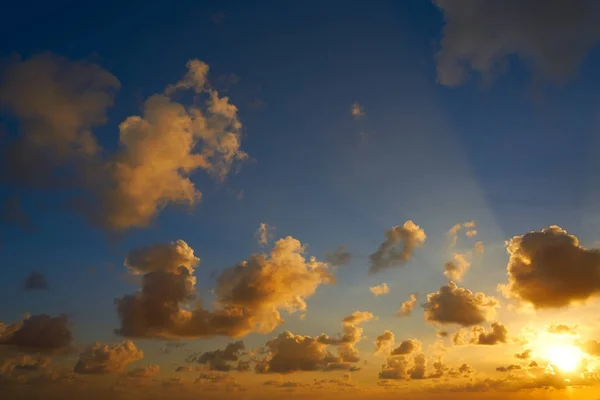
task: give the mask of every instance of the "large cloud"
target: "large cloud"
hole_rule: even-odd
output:
[[[257,372],[266,373],[289,373],[299,371],[308,371],[353,370],[358,368],[354,365],[360,360],[355,344],[359,342],[362,336],[362,329],[356,325],[374,318],[371,313],[358,311],[343,319],[343,335],[334,338],[324,334],[317,337],[313,337],[293,334],[289,331],[285,331],[273,339],[268,341],[265,346],[267,353],[266,357],[258,362],[256,366]],[[329,345],[338,347],[338,353],[336,356],[328,350]]]
[[[85,350],[81,353],[77,362],[74,368],[74,373],[85,374],[98,374],[117,373],[122,372],[129,363],[142,359],[144,355],[143,351],[139,350],[132,341],[128,340],[111,346],[96,343]]]
[[[479,324],[487,320],[494,315],[495,309],[499,304],[495,298],[480,292],[474,293],[470,290],[458,287],[455,283],[450,281],[447,285],[442,286],[438,291],[427,295],[427,301],[424,305],[425,311],[425,319],[430,322],[444,324],[458,324],[464,326],[469,326]]]
[[[561,308],[576,302],[583,302],[589,298],[600,294],[600,251],[596,249],[588,249],[581,247],[577,238],[558,226],[551,226],[540,231],[533,231],[520,236],[515,236],[507,242],[507,249],[510,255],[507,268],[508,272],[508,285],[501,285],[501,289],[508,297],[513,297],[530,304],[536,309],[549,308]]]
[[[197,170],[203,170],[219,182],[225,179],[235,161],[247,158],[240,148],[242,126],[237,115],[237,108],[207,84],[208,66],[197,59],[187,63],[188,71],[182,81],[168,87],[164,94],[155,94],[145,101],[142,116],[129,116],[119,124],[119,147],[112,155],[102,151],[91,129],[106,122],[106,109],[112,105],[115,90],[120,84],[113,75],[93,63],[72,61],[49,54],[42,54],[25,61],[15,60],[4,69],[0,86],[0,102],[19,120],[20,136],[7,147],[3,168],[6,177],[28,187],[44,184],[46,188],[77,187],[80,196],[70,199],[70,204],[87,215],[97,225],[118,231],[130,228],[147,226],[166,205],[173,203],[195,205],[202,195],[188,176]],[[173,99],[179,90],[193,89],[201,101],[188,107]]]
[[[0,106],[6,107],[19,122],[20,133],[18,139],[8,145],[2,155],[4,177],[19,184],[30,186],[62,185],[66,184],[56,168],[60,166],[73,163],[86,163],[99,156],[100,148],[96,141],[91,129],[106,122],[106,110],[113,105],[115,91],[121,86],[118,79],[98,65],[84,61],[73,61],[48,53],[33,56],[26,60],[15,58],[5,66],[0,77]]]
[[[391,229],[385,231],[385,241],[379,246],[378,250],[369,256],[371,265],[368,273],[373,274],[388,268],[401,266],[411,258],[415,248],[423,245],[426,239],[426,235],[423,229],[410,220],[405,222],[403,226],[395,226]]]
[[[44,314],[27,316],[23,321],[5,326],[0,323],[0,345],[12,346],[24,351],[56,351],[68,349],[72,341],[72,334],[69,327],[68,317],[64,315],[53,317]]]
[[[567,2],[560,0],[547,0],[541,3],[516,0],[506,0],[499,2],[487,0],[470,0],[457,2],[453,0],[434,0],[438,7],[443,11],[446,22],[441,43],[441,48],[437,56],[437,70],[438,80],[442,85],[453,86],[460,85],[466,79],[469,68],[479,73],[488,81],[508,64],[510,56],[516,55],[528,64],[536,74],[555,80],[562,80],[574,73],[588,52],[600,39],[600,26],[597,22],[600,18],[600,5],[594,0],[582,0]]]
[[[200,306],[188,307],[187,303],[197,297],[193,268],[199,261],[185,242],[180,241],[167,245],[157,245],[134,251],[128,256],[126,263],[133,273],[145,273],[142,277],[142,288],[140,292],[115,300],[121,321],[120,334],[131,337],[208,337],[218,335],[239,337],[255,331],[266,333],[270,332],[283,322],[280,311],[284,310],[290,313],[307,309],[305,299],[311,296],[320,284],[335,282],[333,276],[328,272],[327,265],[312,258],[308,260],[303,256],[304,248],[299,241],[290,236],[276,242],[270,254],[253,254],[249,259],[223,271],[219,277],[214,292],[217,298],[211,311]]]

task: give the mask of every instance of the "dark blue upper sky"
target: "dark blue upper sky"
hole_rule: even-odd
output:
[[[2,198],[18,195],[35,229],[30,231],[7,223],[0,223],[0,288],[1,320],[15,320],[25,313],[68,313],[100,339],[108,340],[118,322],[111,301],[136,287],[123,278],[123,258],[131,248],[184,239],[202,260],[197,272],[199,288],[210,289],[214,285],[211,274],[244,259],[258,249],[253,235],[261,221],[275,227],[274,238],[291,235],[308,244],[308,252],[320,258],[344,242],[356,254],[347,274],[339,277],[338,292],[365,280],[374,285],[381,279],[366,276],[368,257],[383,239],[382,231],[411,218],[424,228],[432,245],[445,241],[445,232],[456,222],[477,219],[482,240],[489,244],[484,271],[475,272],[466,279],[474,289],[494,290],[496,282],[486,281],[487,276],[504,279],[504,239],[555,224],[577,233],[585,244],[592,246],[600,233],[596,187],[598,132],[600,50],[593,47],[575,73],[562,83],[538,77],[524,58],[510,53],[504,60],[503,71],[488,83],[473,72],[461,86],[451,87],[437,83],[436,58],[444,28],[444,15],[433,3],[424,0],[363,2],[205,1],[98,3],[13,2],[2,12],[0,56],[7,58],[16,53],[25,58],[47,51],[75,60],[86,59],[102,66],[117,77],[122,85],[106,124],[93,130],[100,144],[109,152],[118,148],[118,124],[128,116],[140,114],[144,99],[183,77],[186,61],[196,58],[209,64],[211,82],[238,107],[243,129],[242,149],[251,157],[219,184],[199,172],[191,175],[204,197],[193,210],[169,204],[148,229],[132,229],[116,237],[97,228],[64,205],[65,192],[28,190],[4,183],[0,190]],[[417,257],[422,266],[397,281],[389,275],[387,281],[409,290],[408,277],[414,277],[418,291],[435,290],[445,277],[431,278],[444,254]],[[20,284],[32,269],[45,273],[51,290],[34,294],[22,292]],[[2,116],[8,136],[14,135],[19,123],[6,111]],[[354,120],[349,109],[357,101],[364,107],[365,117]],[[354,309],[369,296],[333,307]],[[334,298],[336,291],[316,295],[315,300]]]

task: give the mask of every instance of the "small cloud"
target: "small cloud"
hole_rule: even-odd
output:
[[[357,102],[356,102],[351,105],[351,113],[353,117],[357,120],[363,117],[365,114],[363,106]]]
[[[325,257],[325,261],[333,266],[341,266],[346,265],[350,262],[352,258],[352,254],[346,250],[344,245],[340,245],[333,254],[327,253]]]
[[[411,259],[415,248],[421,246],[425,243],[426,237],[425,231],[412,221],[408,220],[401,226],[395,226],[384,232],[385,236],[385,241],[379,246],[378,250],[369,256],[371,265],[369,269],[369,274],[374,274],[384,269],[401,266]]]
[[[24,290],[43,290],[48,289],[48,284],[45,276],[41,273],[34,271],[26,278],[23,286]]]
[[[265,223],[261,222],[257,231],[255,235],[260,246],[265,246],[269,243],[269,238],[272,236],[269,231],[273,228],[272,227]]]
[[[413,311],[415,307],[417,300],[417,295],[416,293],[412,293],[409,295],[409,299],[403,302],[397,314],[397,316],[409,316]]]
[[[387,284],[388,283],[382,283],[382,284],[375,286],[369,288],[369,289],[376,297],[379,296],[387,294],[391,291],[390,290]]]

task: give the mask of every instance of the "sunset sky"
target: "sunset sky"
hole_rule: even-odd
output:
[[[600,218],[600,138],[600,3],[593,0],[425,0],[353,2],[313,1],[208,1],[68,3],[14,2],[2,16],[0,50],[0,399],[513,399],[600,399]]]

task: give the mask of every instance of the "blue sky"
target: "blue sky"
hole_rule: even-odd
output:
[[[337,285],[322,285],[309,300],[306,321],[293,314],[269,336],[254,333],[245,339],[253,348],[284,329],[308,335],[339,332],[341,318],[357,310],[368,310],[380,318],[363,326],[367,339],[357,347],[371,353],[373,338],[386,328],[433,344],[436,330],[424,323],[420,312],[399,320],[394,314],[410,292],[434,293],[446,281],[442,268],[449,256],[447,231],[456,223],[473,220],[487,251],[475,260],[461,286],[496,296],[496,285],[506,281],[507,254],[504,240],[555,224],[578,236],[583,245],[592,247],[600,234],[596,187],[598,131],[600,49],[592,47],[576,72],[561,83],[540,78],[527,60],[514,54],[504,58],[504,71],[488,83],[472,71],[462,86],[450,87],[437,82],[436,61],[445,22],[443,12],[429,1],[373,2],[211,2],[74,4],[64,8],[53,4],[15,4],[0,28],[0,55],[7,58],[18,52],[25,59],[41,52],[51,52],[73,60],[85,59],[102,66],[117,77],[122,85],[105,125],[93,129],[98,141],[108,153],[118,147],[118,124],[128,116],[140,114],[143,100],[184,76],[186,61],[196,58],[210,65],[210,81],[238,107],[242,130],[242,148],[250,158],[236,165],[223,183],[213,181],[200,171],[190,176],[204,196],[196,207],[168,205],[149,226],[115,234],[93,226],[79,214],[63,206],[65,192],[29,190],[2,183],[0,198],[18,195],[35,228],[32,232],[7,223],[0,223],[0,305],[0,322],[18,321],[26,313],[69,314],[77,345],[122,340],[112,333],[119,323],[112,300],[135,291],[138,285],[127,278],[123,261],[130,249],[184,239],[202,261],[196,271],[200,296],[210,301],[215,274],[259,251],[269,251],[257,245],[255,233],[261,221],[273,226],[272,240],[291,235],[307,245],[307,253],[320,259],[343,243],[355,255],[349,265],[336,268]],[[383,231],[412,219],[427,232],[427,242],[404,267],[368,276],[369,257],[384,239]],[[45,274],[50,289],[32,292],[21,289],[25,278],[33,269]],[[164,341],[143,340],[147,362],[159,360]],[[192,340],[189,348],[207,350],[224,346],[230,338]],[[4,109],[2,116],[9,138],[16,134],[18,121]],[[374,298],[367,288],[387,281],[392,293]],[[349,109],[357,101],[364,109],[364,118],[354,119]],[[181,355],[169,355],[169,362],[183,362]],[[511,314],[504,306],[499,316]],[[468,249],[473,242],[460,243]]]

